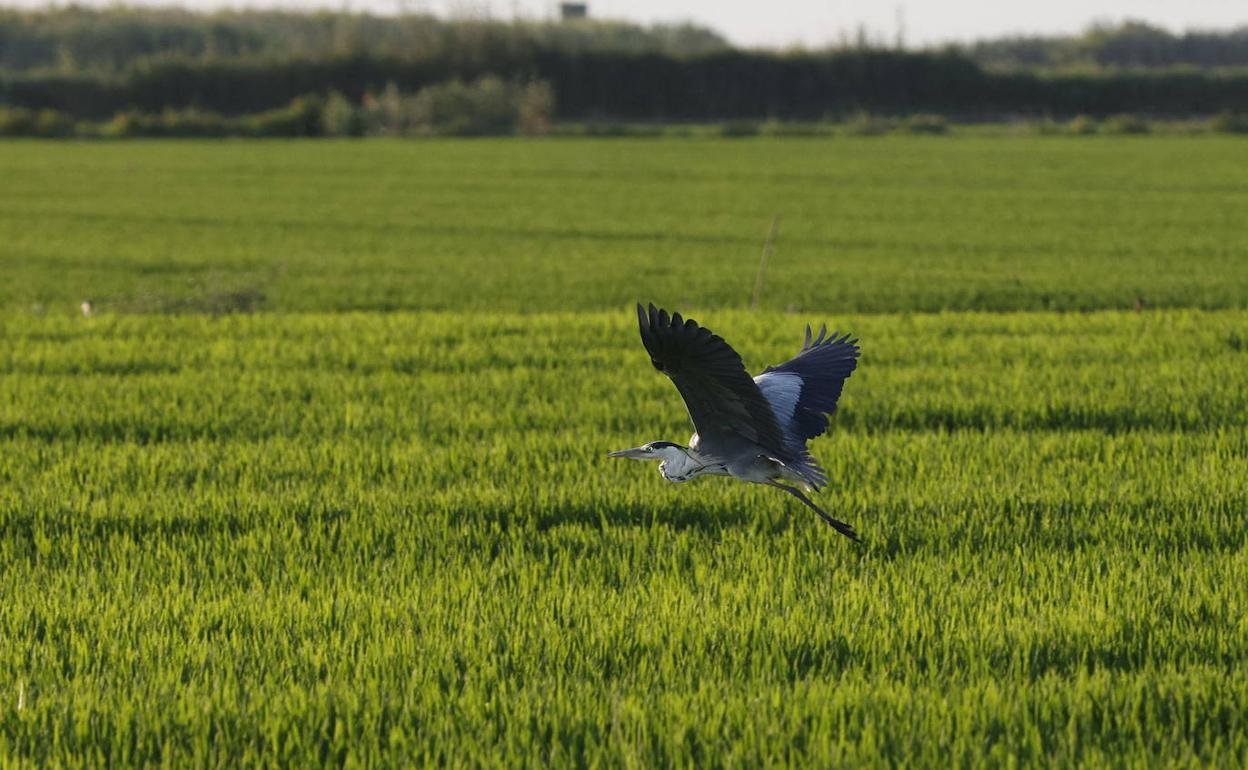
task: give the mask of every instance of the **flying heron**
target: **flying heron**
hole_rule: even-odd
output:
[[[824,433],[846,380],[856,367],[859,349],[849,335],[827,334],[825,325],[816,337],[807,325],[803,347],[793,358],[751,379],[739,354],[718,335],[677,313],[669,314],[651,303],[647,309],[637,304],[641,338],[654,367],[671,378],[685,402],[695,430],[688,447],[666,441],[654,441],[635,448],[611,452],[608,456],[646,460],[660,460],[659,471],[670,482],[683,482],[704,475],[723,475],[784,490],[798,498],[840,533],[858,541],[855,529],[827,514],[801,490],[821,489],[827,482],[826,474],[806,448],[806,442]],[[800,486],[790,486],[779,482],[788,481]]]

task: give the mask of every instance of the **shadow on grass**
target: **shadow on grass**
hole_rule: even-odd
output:
[[[165,515],[150,512],[98,514],[63,508],[55,511],[41,513],[16,510],[0,512],[0,538],[15,547],[15,551],[45,562],[73,561],[77,543],[91,543],[107,548],[108,544],[121,540],[140,546],[185,542],[231,542],[247,536],[255,530],[270,530],[286,538],[329,536],[333,543],[331,550],[337,547],[336,535],[354,513],[345,507],[292,507],[281,511],[242,510],[235,511],[205,510],[183,514]],[[377,531],[375,539],[379,547],[388,545],[390,554],[395,550],[394,532]]]
[[[973,407],[959,409],[950,409],[938,407],[918,408],[902,413],[887,415],[854,414],[850,412],[838,415],[839,427],[844,430],[856,429],[875,434],[893,431],[936,432],[978,431],[988,433],[997,430],[1044,431],[1095,431],[1110,435],[1145,431],[1198,432],[1244,423],[1244,417],[1235,417],[1228,420],[1226,415],[1213,409],[1206,412],[1178,408],[1165,412],[1130,406],[1116,407],[1067,407],[1050,409],[1044,412],[1030,411],[1002,412],[989,406]]]
[[[232,289],[209,289],[186,295],[170,295],[151,293],[117,300],[110,305],[116,312],[136,314],[204,315],[215,316],[254,313],[261,309],[265,300],[265,294],[255,286]]]
[[[537,508],[530,505],[512,506],[493,506],[466,511],[457,515],[505,529],[533,529],[544,532],[558,527],[571,525],[595,529],[668,527],[674,530],[698,530],[709,533],[716,533],[725,529],[747,527],[756,523],[756,518],[749,511],[710,507],[693,503],[665,504],[661,507],[635,504],[619,505],[599,501],[589,504],[555,503]]]
[[[269,426],[213,424],[182,422],[156,423],[142,422],[138,419],[101,420],[56,424],[0,423],[0,441],[13,440],[35,441],[50,444],[79,442],[94,445],[121,444],[151,445],[180,442],[241,440],[260,441],[280,436],[294,435],[294,429],[284,430]]]
[[[0,515],[0,538],[20,545],[19,551],[37,552],[40,542],[52,542],[54,551],[61,551],[74,540],[105,542],[120,538],[136,543],[165,542],[171,539],[198,539],[241,536],[255,526],[255,517],[232,513],[162,516],[138,514],[117,514],[101,515],[66,509],[49,512],[10,511]]]

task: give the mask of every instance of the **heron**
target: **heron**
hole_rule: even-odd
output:
[[[751,378],[739,354],[726,341],[692,319],[639,303],[637,307],[641,339],[653,366],[672,380],[684,401],[695,430],[687,447],[668,441],[653,441],[638,447],[608,453],[609,457],[660,461],[659,472],[669,482],[685,482],[704,475],[719,475],[774,487],[794,496],[840,533],[856,541],[860,540],[854,529],[817,506],[804,491],[821,490],[827,483],[827,475],[806,447],[807,442],[825,433],[847,378],[855,371],[860,353],[857,339],[821,328],[817,336],[807,324],[802,348],[794,357]]]

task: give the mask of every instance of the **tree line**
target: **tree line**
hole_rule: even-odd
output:
[[[356,105],[390,87],[412,95],[437,85],[492,77],[516,87],[539,81],[553,92],[554,119],[582,121],[834,120],[861,112],[887,116],[933,114],[959,120],[1135,114],[1162,117],[1248,113],[1248,70],[1138,67],[1077,69],[1048,66],[1069,60],[1000,45],[927,51],[858,47],[812,52],[747,51],[733,48],[710,30],[689,26],[644,27],[613,22],[552,22],[448,21],[417,15],[389,18],[340,13],[223,12],[204,15],[182,10],[69,9],[0,12],[0,108],[55,113],[71,121],[104,121],[116,115],[192,111],[230,118],[282,111],[299,98],[323,99],[335,93]],[[1168,34],[1129,25],[1084,35],[1081,51],[1127,51],[1103,61],[1166,62],[1175,58],[1145,56],[1126,41]],[[1240,38],[1229,32],[1218,39],[1234,48]]]
[[[672,121],[751,119],[821,119],[865,112],[887,115],[933,113],[962,120],[991,120],[1014,116],[1103,116],[1126,113],[1173,117],[1248,112],[1248,74],[1184,71],[1059,74],[989,71],[960,55],[877,51],[848,51],[819,54],[783,54],[731,51],[686,58],[657,54],[569,53],[551,49],[516,55],[498,55],[467,60],[413,60],[376,56],[356,56],[262,62],[158,62],[117,76],[42,74],[0,75],[0,106],[59,111],[77,119],[104,119],[127,109],[148,113],[191,108],[233,116],[279,108],[304,95],[337,92],[355,102],[392,84],[407,93],[452,80],[471,81],[492,74],[510,82],[543,81],[553,89],[557,119]]]
[[[185,62],[338,58],[364,54],[405,59],[448,60],[516,56],[539,51],[636,55],[697,56],[728,51],[731,45],[713,30],[690,24],[646,26],[616,21],[583,20],[570,23],[525,19],[505,21],[486,18],[440,19],[424,13],[390,17],[341,12],[219,11],[205,14],[176,8],[91,8],[72,6],[39,10],[0,9],[0,71],[12,73],[119,73],[155,61],[174,59]],[[1145,69],[1187,67],[1212,69],[1248,67],[1248,25],[1229,30],[1174,33],[1148,23],[1128,21],[1117,24],[1096,24],[1077,35],[1001,37],[948,48],[990,69]],[[840,50],[888,49],[864,34],[841,42]]]
[[[1208,69],[1248,67],[1248,25],[1226,31],[1192,31],[1176,34],[1159,27],[1138,21],[1128,21],[1117,25],[1095,24],[1080,35],[1068,36],[1017,36],[986,40],[959,47],[959,51],[986,67],[1018,69],[1146,69],[1187,67]]]
[[[697,55],[729,49],[727,41],[711,30],[691,24],[640,25],[623,22],[588,20],[566,23],[535,20],[502,21],[486,19],[443,20],[424,13],[392,17],[336,12],[222,11],[207,14],[172,8],[147,9],[119,7],[100,9],[71,6],[38,11],[0,10],[0,71],[11,73],[118,74],[156,62],[175,60],[183,63],[341,58],[364,54],[377,57],[430,61],[467,61],[522,56],[542,49],[566,53],[605,52],[624,54],[656,53],[677,56]]]

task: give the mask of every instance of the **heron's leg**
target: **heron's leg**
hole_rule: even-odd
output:
[[[767,484],[792,494],[815,512],[827,523],[840,533],[855,541],[860,542],[860,538],[851,526],[832,517],[810,500],[808,496],[799,489],[768,480]]]

